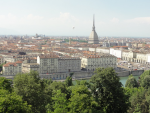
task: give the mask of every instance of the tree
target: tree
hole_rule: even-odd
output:
[[[60,82],[55,82],[57,81],[54,82],[50,84],[50,89],[51,87],[52,91],[61,90],[62,93],[67,93],[67,88],[65,84],[66,83]]]
[[[87,86],[81,85],[75,85],[77,86],[72,86],[71,90],[72,88],[72,91],[71,96],[69,100],[70,102],[68,103],[69,113],[103,113],[99,110],[95,109],[98,105],[98,103],[94,101],[94,100],[91,93],[88,88]]]
[[[91,91],[96,101],[99,105],[99,107],[98,109],[105,111],[103,112],[112,113],[126,113],[130,105],[129,99],[129,95],[126,95],[125,92],[124,88],[122,87],[122,83],[118,80],[120,80],[116,73],[115,72],[113,68],[97,68],[95,72],[95,75],[93,75],[90,82],[91,82]]]
[[[12,80],[8,79],[7,79],[4,77],[0,77],[0,89],[3,89],[7,90],[11,92],[12,90],[12,86],[11,88],[12,84]]]
[[[149,113],[149,100],[148,102],[149,98],[148,100],[149,95],[146,88],[145,90],[143,87],[138,87],[140,88],[130,88],[132,89],[128,88],[127,90],[128,90],[130,94],[130,98],[129,99],[131,103],[131,105],[129,109],[128,108],[128,113]]]
[[[68,76],[65,81],[65,85],[68,87],[73,85],[72,82],[72,77]]]
[[[76,84],[79,85],[83,85],[88,87],[89,89],[90,87],[91,84],[88,82],[86,81],[88,80],[82,80],[78,81],[80,80],[76,80]]]
[[[32,105],[27,105],[27,102],[23,102],[22,98],[20,97],[22,96],[20,96],[13,92],[14,93],[10,93],[9,91],[2,89],[0,89],[0,113],[32,113],[31,106]]]
[[[74,73],[70,73],[70,76],[67,77],[65,81],[65,85],[68,87],[73,85],[72,81],[72,77]]]
[[[66,98],[66,94],[62,93],[61,90],[56,90],[55,93],[56,93],[52,99],[54,100],[54,105],[53,109],[54,107],[54,112],[52,113],[67,113],[68,111],[67,105],[68,103]]]
[[[132,88],[137,87],[139,86],[136,80],[133,76],[134,75],[130,75],[127,80],[125,86],[126,87]]]
[[[148,70],[144,71],[140,76],[140,78],[139,82],[141,83],[144,79],[146,75],[150,75],[150,70]]]
[[[146,75],[142,81],[141,80],[140,85],[146,89],[148,89],[150,86],[150,75]]]
[[[33,106],[32,107],[33,112],[37,113],[42,112],[42,113],[46,112],[46,110],[45,106],[50,102],[51,102],[51,89],[46,85],[44,81],[40,80],[38,73],[34,71],[29,72],[31,73],[17,74],[14,78],[14,90],[18,95],[22,96],[23,101],[27,101],[28,104]]]

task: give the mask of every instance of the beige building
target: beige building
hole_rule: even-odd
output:
[[[39,72],[39,64],[35,63],[26,63],[22,65],[22,72],[25,73],[29,73],[31,70]]]
[[[11,62],[7,63],[3,65],[3,75],[16,75],[18,73],[22,73],[22,61],[18,61],[13,63]]]
[[[81,68],[83,68],[87,70],[88,71],[93,71],[97,68],[101,67],[106,68],[107,67],[111,67],[115,68],[116,66],[117,58],[114,56],[107,54],[109,55],[106,54],[102,54],[104,55],[95,55],[97,56],[93,55],[94,56],[90,55],[92,56],[88,55],[90,56],[85,56],[81,58]]]
[[[134,62],[143,63],[144,65],[147,61],[147,54],[145,53],[136,53],[136,58]]]
[[[147,53],[138,52],[132,51],[123,51],[122,54],[122,60],[125,60],[131,62],[143,63],[144,64],[148,62],[148,58],[149,54]]]
[[[125,60],[131,62],[135,62],[137,56],[136,52],[130,51],[122,51],[122,60]]]

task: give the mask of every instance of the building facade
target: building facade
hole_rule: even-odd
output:
[[[22,61],[18,61],[13,63],[11,62],[7,63],[3,65],[3,75],[15,75],[19,73],[22,73]]]
[[[109,67],[117,68],[116,67],[117,58],[115,56],[109,55],[102,55],[100,56],[85,56],[81,58],[81,68],[83,68],[87,70],[88,71],[93,71],[97,68],[102,67],[104,68]]]
[[[40,66],[39,67],[39,73],[44,74],[52,73],[56,73],[58,70],[58,56],[54,55],[41,55],[43,56],[38,56],[37,58],[37,62]]]
[[[75,58],[71,57],[69,58],[59,58],[58,61],[58,72],[74,72],[81,71],[81,59],[79,58]]]
[[[35,63],[25,63],[24,65],[23,63],[22,70],[23,73],[29,73],[32,69],[32,71],[36,71],[39,72],[39,64]]]

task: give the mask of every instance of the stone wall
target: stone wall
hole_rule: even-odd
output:
[[[71,75],[69,74],[73,72],[68,72],[66,73],[60,73],[46,74],[40,74],[40,76],[41,78],[50,79],[50,78],[54,80],[61,80],[65,79],[69,76]],[[73,76],[72,77],[73,79],[77,79],[80,78],[78,79],[82,78],[86,78],[84,79],[91,77],[93,74],[93,72],[81,71],[79,72],[74,72]]]
[[[54,80],[65,80],[69,75],[70,77],[70,73],[72,72],[69,72],[65,73],[60,73],[46,74],[41,74],[39,75],[41,78],[50,79],[50,78]],[[81,71],[79,72],[74,72],[73,76],[71,77],[74,79],[86,79],[91,78],[92,74],[93,75],[95,74],[93,72]],[[144,71],[145,70],[137,70],[133,71],[129,71],[117,72],[117,76],[121,77],[125,76],[129,76],[131,74],[135,76],[137,75],[137,76],[142,74]],[[15,77],[10,75],[11,76],[6,75],[8,76],[1,75],[1,77],[5,77],[9,79],[13,79]]]
[[[122,76],[128,76],[132,74],[133,76],[137,76],[141,75],[144,71],[145,70],[135,70],[133,71],[129,71],[117,72],[118,75],[116,75],[121,77]]]
[[[130,75],[130,71],[123,71],[121,72],[117,72],[117,76],[121,76],[119,77],[125,76],[129,76]]]
[[[145,71],[143,70],[133,70],[135,71],[132,71],[129,73],[135,76],[136,75],[140,75]]]

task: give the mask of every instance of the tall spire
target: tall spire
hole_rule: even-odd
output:
[[[93,24],[92,31],[95,31],[95,19],[93,14]]]

